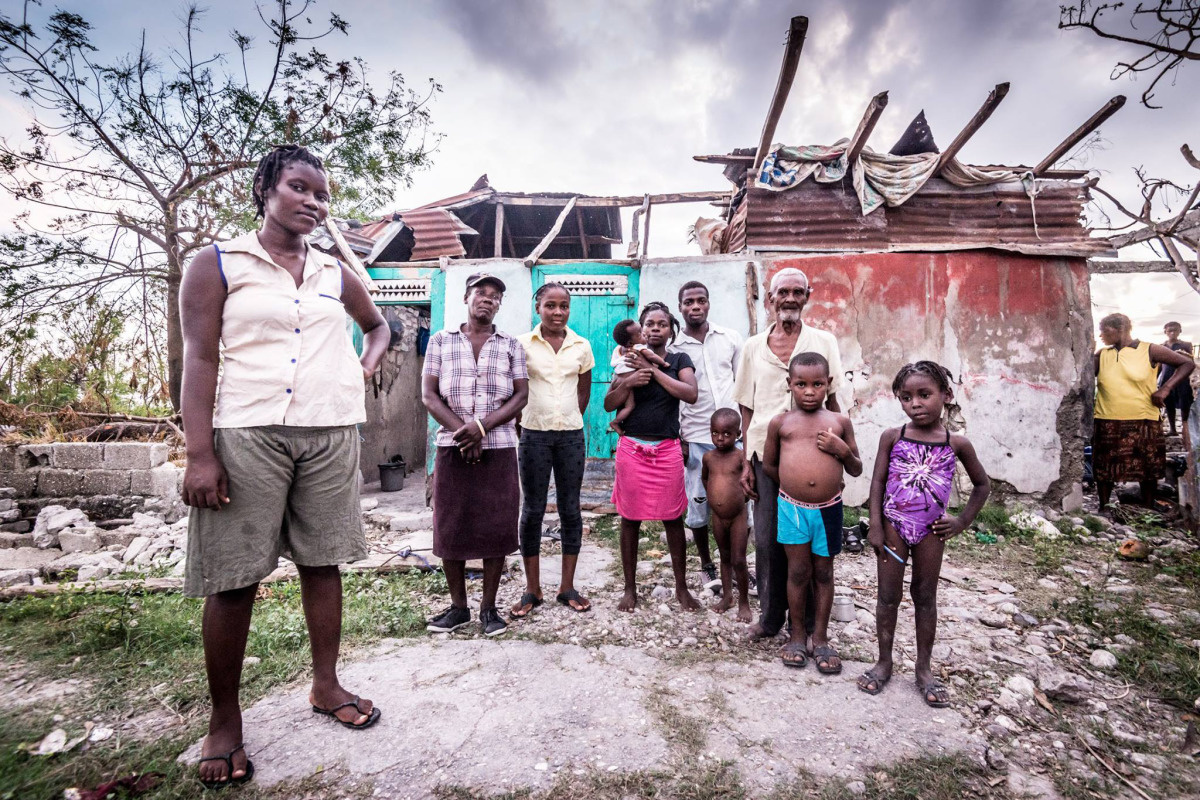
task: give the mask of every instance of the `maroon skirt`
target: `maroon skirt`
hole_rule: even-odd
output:
[[[484,449],[480,463],[467,464],[457,447],[437,447],[433,476],[433,554],[443,560],[466,560],[505,557],[518,549],[518,532],[520,501],[517,454],[517,448]]]
[[[1165,474],[1166,450],[1161,420],[1121,420],[1095,419],[1093,438],[1093,472],[1095,480],[1106,482],[1146,482],[1160,480]]]

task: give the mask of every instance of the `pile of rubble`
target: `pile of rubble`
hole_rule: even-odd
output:
[[[51,505],[40,510],[31,532],[25,533],[0,532],[0,587],[41,584],[66,580],[82,584],[105,578],[182,577],[184,569],[187,543],[187,519],[183,518],[172,524],[155,515],[134,512],[132,518],[107,521],[99,525],[91,521],[82,509]],[[0,490],[0,505],[13,500]]]

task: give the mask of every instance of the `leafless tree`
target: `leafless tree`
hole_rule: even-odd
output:
[[[1200,175],[1192,187],[1164,179],[1148,177],[1142,170],[1137,169],[1142,199],[1141,208],[1130,210],[1114,196],[1093,181],[1092,189],[1111,202],[1118,212],[1129,220],[1121,229],[1141,225],[1135,229],[1105,237],[1117,249],[1144,243],[1158,246],[1193,290],[1200,292],[1200,276],[1197,272],[1196,254],[1200,249]],[[1200,162],[1185,143],[1181,148],[1181,154],[1190,167],[1200,171]]]
[[[1142,95],[1142,103],[1149,108],[1161,108],[1152,102],[1157,84],[1186,61],[1200,61],[1200,0],[1160,0],[1148,3],[1139,3],[1129,12],[1123,2],[1097,3],[1093,0],[1079,0],[1074,4],[1060,6],[1059,29],[1086,29],[1103,38],[1135,45],[1140,55],[1129,61],[1118,61],[1112,72],[1112,79],[1140,73],[1152,73],[1153,79]]]

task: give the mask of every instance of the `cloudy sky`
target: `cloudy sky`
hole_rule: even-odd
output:
[[[436,130],[443,136],[433,166],[397,191],[395,208],[406,208],[466,190],[484,172],[498,190],[629,194],[726,188],[718,167],[692,162],[691,155],[755,145],[774,86],[790,16],[805,13],[811,22],[795,85],[775,139],[790,143],[829,143],[852,132],[872,94],[888,89],[891,100],[871,140],[876,149],[887,150],[917,111],[924,109],[938,143],[945,147],[997,82],[1011,81],[1009,97],[959,156],[970,163],[1034,163],[1114,94],[1130,95],[1126,107],[1103,127],[1101,146],[1088,152],[1083,165],[1100,171],[1103,183],[1130,203],[1136,200],[1133,167],[1192,183],[1178,149],[1188,135],[1200,135],[1200,65],[1192,65],[1157,91],[1162,110],[1147,110],[1137,102],[1147,80],[1109,80],[1113,63],[1132,51],[1083,31],[1058,31],[1058,3],[1045,0],[843,0],[836,2],[633,0],[411,0],[389,3],[343,0],[313,3],[314,21],[334,10],[350,23],[349,37],[333,36],[320,43],[334,59],[362,55],[380,81],[389,69],[400,70],[414,86],[432,77],[445,87],[432,108]],[[1181,319],[1190,338],[1200,338],[1200,300],[1177,275],[1093,278],[1097,316],[1119,308],[1134,317],[1138,334],[1157,341],[1165,317]],[[61,0],[58,6],[84,14],[94,24],[96,44],[107,54],[129,51],[145,27],[148,41],[178,44],[183,2],[123,0]],[[256,34],[261,50],[266,40],[250,3],[210,0],[203,24],[207,47],[228,51],[228,29]],[[686,241],[686,227],[710,207],[689,204],[654,211],[650,255],[665,256],[696,252]],[[21,120],[15,98],[0,95],[1,130],[10,135]]]

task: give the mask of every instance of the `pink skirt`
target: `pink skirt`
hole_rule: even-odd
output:
[[[630,520],[673,520],[681,517],[688,505],[684,484],[684,464],[679,439],[668,439],[652,445],[641,444],[623,435],[619,440],[615,455],[615,477],[612,498],[620,517]]]

